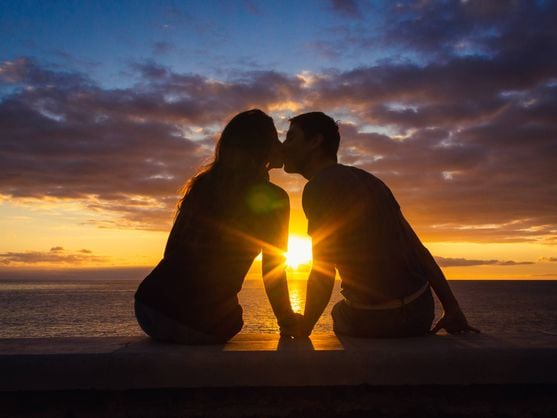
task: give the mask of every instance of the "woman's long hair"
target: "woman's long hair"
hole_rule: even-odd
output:
[[[183,196],[179,203],[174,227],[169,240],[176,234],[181,235],[187,225],[197,221],[202,217],[220,221],[235,217],[242,208],[243,196],[251,184],[268,179],[266,167],[273,143],[278,140],[276,130],[272,118],[260,110],[254,109],[237,114],[225,127],[216,145],[214,160],[203,168],[185,184]]]

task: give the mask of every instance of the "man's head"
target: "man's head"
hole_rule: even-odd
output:
[[[340,137],[337,124],[333,119],[322,112],[311,112],[296,116],[290,119],[290,125],[284,145],[284,168],[286,172],[306,174],[309,165],[318,165],[321,161],[337,161],[337,152],[339,147]]]

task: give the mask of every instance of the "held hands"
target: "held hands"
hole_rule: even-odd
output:
[[[451,334],[460,334],[472,332],[477,333],[481,331],[469,325],[466,318],[464,314],[460,309],[455,309],[457,310],[445,312],[439,321],[435,325],[430,332],[430,334],[436,334],[439,330],[444,329]]]
[[[280,328],[280,335],[284,337],[303,338],[307,338],[311,333],[313,327],[308,326],[305,320],[304,316],[298,313],[294,313],[292,319],[286,323],[279,324]]]

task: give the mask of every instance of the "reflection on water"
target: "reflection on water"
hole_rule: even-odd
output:
[[[302,282],[298,280],[296,281],[291,281],[289,284],[289,295],[292,308],[295,312],[303,313],[304,308],[305,304],[305,289],[303,292],[302,289],[306,287],[306,282]],[[301,293],[304,292],[304,295]]]
[[[0,279],[0,338],[71,336],[126,336],[143,334],[135,321],[133,309],[133,297],[139,281],[135,280],[74,279],[56,280],[38,280],[28,279],[8,280]],[[550,335],[557,335],[557,282],[509,281],[458,281],[450,283],[471,323],[487,333],[539,332]],[[254,280],[246,280],[239,296],[244,312],[244,332],[257,333],[278,333],[277,324],[263,287],[262,281],[260,277]],[[293,274],[289,273],[289,286],[292,305],[295,311],[303,312],[306,294],[306,280],[307,274]],[[330,314],[333,304],[341,298],[339,285],[336,281],[332,299],[316,326],[315,332],[329,332],[333,329]],[[437,303],[437,316],[440,309]]]
[[[276,333],[278,328],[277,323],[267,298],[264,293],[262,286],[262,280],[256,276],[252,276],[244,282],[242,290],[239,294],[239,299],[244,311],[244,325],[243,332],[255,333],[262,332]],[[288,272],[288,286],[291,304],[294,311],[303,314],[306,299],[307,273],[300,273]],[[341,299],[340,288],[340,283],[336,281],[332,297],[324,313],[316,325],[315,332],[330,332],[332,329],[332,320],[330,314],[333,305]]]

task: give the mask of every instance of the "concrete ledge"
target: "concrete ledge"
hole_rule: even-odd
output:
[[[84,389],[111,390],[181,388],[286,387],[363,385],[382,386],[423,385],[446,385],[557,384],[557,336],[547,335],[495,336],[491,335],[437,336],[399,340],[363,340],[347,338],[338,339],[332,334],[316,335],[305,341],[295,341],[272,335],[240,334],[224,346],[183,346],[157,343],[143,337],[20,339],[0,339],[0,391],[80,390]]]

